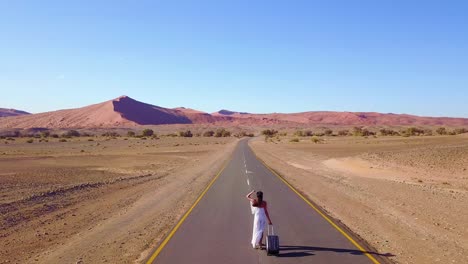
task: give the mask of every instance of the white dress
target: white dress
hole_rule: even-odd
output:
[[[251,210],[254,215],[253,230],[252,239],[251,243],[254,248],[258,245],[259,245],[261,241],[260,240],[265,229],[267,225],[267,219],[264,208],[259,207],[255,207],[251,205]]]

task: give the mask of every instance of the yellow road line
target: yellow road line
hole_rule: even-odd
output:
[[[328,217],[323,213],[311,202],[298,191],[288,182],[271,168],[261,159],[252,151],[257,159],[261,161],[265,167],[269,170],[275,175],[282,181],[294,192],[301,198],[320,215],[345,237],[355,246],[367,256],[372,262],[376,264],[380,264],[380,262],[378,261],[353,239],[342,229],[338,226]]]
[[[160,253],[182,224],[200,201],[211,187],[221,174],[230,162],[230,159],[221,169],[200,195],[195,202],[191,207],[183,216],[169,234],[160,245],[146,263],[151,264]]]

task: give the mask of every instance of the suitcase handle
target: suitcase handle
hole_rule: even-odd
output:
[[[268,225],[268,235],[271,235],[269,234],[274,235],[274,229],[273,225],[272,225]],[[271,226],[271,234],[270,231],[270,226]]]

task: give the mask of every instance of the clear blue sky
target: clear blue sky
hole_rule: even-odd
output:
[[[434,116],[449,116],[468,117],[468,1],[378,1],[372,0],[312,1],[239,1],[174,1],[40,1],[0,1],[0,107],[13,108],[35,112],[77,107],[112,99],[124,94],[141,101],[166,107],[184,106],[211,112],[223,109],[261,113],[268,112],[294,112],[315,110],[368,111],[403,113]]]

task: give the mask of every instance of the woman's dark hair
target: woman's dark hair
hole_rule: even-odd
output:
[[[263,203],[263,193],[262,191],[258,191],[256,194],[257,198],[255,202],[253,204],[254,207],[261,207]]]

